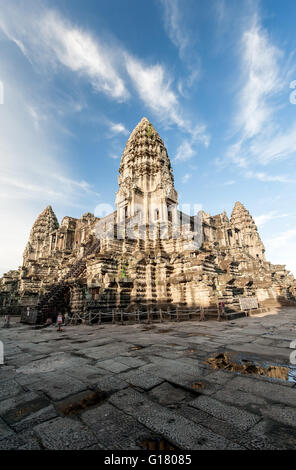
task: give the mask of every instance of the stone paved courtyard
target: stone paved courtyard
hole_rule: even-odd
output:
[[[5,349],[5,364],[0,367],[0,449],[142,449],[169,448],[189,450],[198,449],[296,449],[296,392],[294,380],[282,380],[212,368],[204,362],[219,352],[233,352],[232,357],[237,360],[249,360],[261,365],[290,365],[289,360],[292,351],[288,346],[296,337],[296,308],[285,308],[280,311],[275,310],[263,315],[222,322],[213,321],[153,324],[84,326],[68,326],[60,333],[53,327],[36,331],[13,321],[11,329],[0,329],[0,337]]]

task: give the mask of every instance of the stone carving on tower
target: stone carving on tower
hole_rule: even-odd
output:
[[[119,190],[116,195],[117,217],[117,221],[121,223],[125,218],[134,216],[140,212],[142,216],[142,224],[148,224],[152,221],[166,222],[168,219],[168,210],[172,209],[176,210],[178,199],[177,193],[174,187],[174,180],[170,160],[163,142],[159,135],[147,118],[143,118],[133,131],[127,142],[125,149],[123,153],[119,170]]]
[[[254,220],[248,210],[240,202],[236,202],[233,210],[231,216],[231,224],[240,230],[240,242],[243,248],[244,248],[248,251],[250,255],[263,261],[265,261],[265,248],[261,240]]]
[[[285,302],[296,302],[296,282],[292,274],[282,265],[274,265],[265,260],[265,250],[252,217],[246,208],[239,202],[235,204],[230,220],[225,212],[213,216],[205,212],[192,216],[177,209],[178,197],[175,187],[171,163],[166,148],[158,133],[147,119],[143,118],[131,134],[123,153],[119,170],[119,189],[116,196],[116,211],[100,219],[87,212],[79,219],[65,216],[60,225],[50,205],[38,217],[32,228],[24,254],[24,263],[17,271],[10,271],[0,278],[0,314],[21,314],[26,316],[27,309],[36,308],[40,314],[40,304],[54,320],[58,312],[69,313],[73,319],[80,317],[85,321],[94,321],[101,314],[109,314],[117,309],[128,312],[157,308],[163,311],[186,308],[193,311],[202,306],[216,311],[217,303],[223,301],[228,312],[240,312],[240,297],[254,297],[263,305],[281,305]]]
[[[45,250],[49,249],[49,234],[59,227],[59,224],[55,214],[53,211],[51,206],[47,206],[40,214],[33,225],[32,230],[31,228],[30,236],[23,255],[24,259],[24,262],[36,260],[40,255],[45,254]]]

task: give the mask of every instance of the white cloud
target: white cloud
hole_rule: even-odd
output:
[[[226,153],[226,158],[217,159],[217,164],[222,165],[232,162],[244,171],[243,175],[248,178],[256,179],[263,182],[294,183],[296,177],[261,171],[258,166],[265,166],[269,164],[296,155],[296,122],[292,123],[289,128],[282,129],[279,120],[278,113],[281,109],[276,102],[287,83],[287,65],[290,59],[285,57],[283,53],[272,41],[270,36],[260,23],[259,14],[254,14],[250,26],[243,31],[239,49],[242,73],[240,93],[238,93],[233,132],[237,135],[236,141],[229,146]],[[256,169],[247,171],[251,167]]]
[[[1,215],[10,229],[0,231],[0,260],[8,259],[9,263],[1,262],[0,273],[10,267],[16,267],[21,263],[20,255],[24,248],[29,229],[38,214],[46,205],[51,204],[61,213],[66,213],[70,207],[82,208],[85,203],[95,205],[99,196],[88,182],[74,176],[75,169],[66,164],[58,137],[62,127],[61,118],[65,110],[62,101],[51,105],[47,101],[46,93],[38,101],[34,88],[34,80],[28,85],[19,71],[23,64],[14,62],[14,76],[5,75],[5,63],[0,63],[2,77],[5,87],[5,104],[0,106],[0,205]],[[142,102],[165,125],[175,125],[185,134],[189,135],[188,142],[183,149],[190,159],[198,144],[209,146],[209,138],[204,125],[196,125],[184,117],[177,93],[173,88],[173,80],[163,64],[148,65],[134,57],[113,42],[109,43],[66,20],[57,11],[45,9],[40,2],[27,0],[10,2],[0,0],[0,30],[9,40],[13,41],[33,66],[31,78],[42,76],[45,72],[49,82],[53,73],[60,74],[61,71],[72,72],[73,79],[78,77],[87,81],[95,90],[121,102],[130,96],[126,84],[132,82]],[[127,130],[122,123],[109,122],[109,129],[114,135],[127,134]],[[70,103],[69,112],[80,112],[83,106],[70,96],[69,90]],[[15,243],[8,243],[7,239],[12,230],[17,230],[18,236],[12,237]],[[117,149],[114,149],[111,158],[117,158]],[[55,120],[49,116],[55,109]],[[65,128],[61,131],[71,134]]]
[[[176,161],[186,161],[191,159],[195,154],[196,153],[192,145],[188,140],[184,140],[179,146],[177,149],[177,150],[175,158]]]
[[[71,207],[82,212],[85,206],[98,201],[99,196],[85,180],[73,177],[72,169],[68,168],[63,162],[63,158],[51,120],[46,120],[46,134],[40,126],[36,126],[36,116],[42,115],[36,103],[32,104],[27,102],[26,84],[17,78],[21,75],[16,73],[14,77],[6,74],[2,63],[0,60],[1,76],[5,85],[6,99],[4,104],[0,106],[0,206],[1,220],[6,222],[1,225],[0,238],[0,275],[9,269],[16,268],[22,263],[22,255],[31,226],[37,216],[49,203],[61,213],[66,213]],[[33,108],[36,114],[32,113]]]
[[[225,182],[222,184],[225,186],[230,186],[236,183],[236,181],[234,180],[229,180]]]
[[[61,65],[86,78],[97,92],[102,92],[120,101],[125,100],[129,95],[124,82],[118,69],[118,62],[115,51],[102,41],[83,30],[73,25],[60,16],[57,11],[40,8],[36,4],[36,11],[28,7],[28,11],[16,6],[1,2],[1,10],[0,28],[10,39],[14,41],[25,55],[33,63],[49,65],[53,68]]]
[[[110,130],[112,133],[113,134],[121,134],[128,135],[129,133],[129,132],[125,126],[121,123],[112,123],[111,121],[110,126]]]
[[[290,128],[286,130],[282,131],[274,132],[270,135],[263,135],[262,139],[261,136],[251,144],[250,149],[253,155],[257,155],[258,162],[264,165],[266,165],[273,161],[280,160],[292,155],[296,156],[296,122],[294,122]]]
[[[243,140],[242,139],[233,144],[228,148],[226,157],[236,164],[239,167],[243,168],[247,167],[248,163],[248,161],[246,157],[242,154],[243,150],[242,148],[243,144]],[[217,164],[222,166],[226,164],[224,159],[219,159],[219,158],[216,160]]]
[[[274,248],[278,248],[282,246],[287,242],[291,241],[292,240],[296,240],[296,228],[293,228],[281,233],[278,235],[268,240],[267,239],[268,246]]]
[[[186,184],[189,179],[190,179],[192,175],[188,173],[186,173],[182,178],[182,183],[185,184]]]
[[[241,48],[243,75],[245,78],[245,83],[239,95],[239,109],[236,118],[236,124],[242,132],[245,139],[251,138],[260,132],[265,122],[270,118],[273,113],[273,109],[267,100],[273,95],[281,89],[282,85],[279,61],[281,54],[280,50],[272,44],[266,31],[259,25],[256,19],[251,28],[243,33]]]
[[[194,125],[191,121],[183,117],[183,115],[177,94],[172,90],[172,79],[169,75],[164,66],[159,64],[150,66],[126,54],[126,64],[127,70],[142,101],[157,117],[161,121],[166,125],[175,124],[184,132],[190,135],[190,139],[185,139],[177,151],[177,159],[182,160],[191,158],[196,152],[194,148],[197,144],[201,144],[208,148],[210,142],[210,138],[207,132],[205,125],[201,124]]]
[[[140,99],[155,115],[161,122],[167,125],[176,125],[183,131],[192,135],[193,139],[197,142],[195,133],[201,133],[204,137],[204,145],[207,145],[208,137],[202,127],[194,125],[190,120],[184,117],[177,94],[172,87],[173,80],[164,65],[156,64],[148,65],[132,55],[113,39],[104,41],[102,37],[98,37],[68,21],[55,10],[42,7],[37,3],[27,0],[26,5],[18,0],[13,4],[0,0],[1,11],[0,28],[9,39],[15,42],[27,58],[35,65],[35,69],[39,71],[44,67],[46,71],[59,72],[62,66],[84,78],[91,84],[96,92],[102,92],[116,100],[123,101],[129,98],[130,94],[126,84],[128,78],[131,79]],[[111,132],[128,134],[127,130],[123,124],[111,123]],[[170,17],[174,25],[173,30],[177,27],[177,2],[173,8],[167,4],[167,8],[172,9]],[[35,118],[35,124],[37,128],[44,117],[36,114],[36,109],[30,110]],[[178,36],[178,45],[185,44],[181,32]],[[192,81],[196,73],[196,66],[187,81]]]
[[[127,71],[130,76],[143,103],[148,107],[163,121],[169,119],[170,123],[176,124],[180,127],[184,127],[185,123],[178,112],[179,104],[177,97],[171,88],[171,79],[166,72],[164,67],[160,64],[148,66],[145,65],[140,61],[127,55],[126,58],[126,65]]]
[[[181,78],[178,83],[178,90],[181,95],[187,97],[189,91],[200,76],[200,60],[195,43],[196,35],[196,29],[193,34],[188,27],[188,21],[185,20],[184,15],[186,8],[185,4],[179,0],[160,0],[163,10],[165,30],[169,38],[178,50],[180,59],[185,63],[189,74],[185,78]],[[188,8],[187,12],[190,11]]]
[[[290,214],[282,213],[281,213],[277,211],[270,211],[270,212],[263,214],[254,217],[255,222],[258,227],[262,227],[267,223],[276,219],[290,217]]]
[[[265,182],[270,182],[289,183],[295,183],[296,181],[296,180],[284,175],[271,175],[263,172],[259,172],[247,171],[245,174],[246,177],[249,178],[257,179],[258,181]]]
[[[206,131],[206,127],[203,125],[199,125],[192,129],[193,130],[188,129],[189,133],[191,134],[189,138],[183,140],[181,144],[178,146],[175,158],[175,161],[185,161],[189,160],[194,157],[197,153],[197,145],[202,144],[207,149],[210,143],[210,138]]]
[[[186,29],[182,27],[182,21],[181,16],[180,5],[178,0],[160,0],[164,10],[164,19],[166,31],[170,39],[174,45],[178,48],[180,57],[183,58],[185,53],[186,49],[190,43],[190,40],[187,33]]]

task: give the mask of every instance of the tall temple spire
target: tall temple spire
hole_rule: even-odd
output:
[[[49,234],[58,228],[59,224],[55,214],[51,206],[49,205],[40,213],[33,225],[30,233],[29,240],[26,246],[24,254],[24,259],[35,259],[39,256],[40,251],[44,249],[44,244],[49,244]]]
[[[231,215],[231,224],[235,227],[240,230],[243,245],[252,256],[260,259],[265,260],[265,248],[262,242],[258,232],[257,227],[253,218],[250,213],[241,202],[237,201],[235,205]]]
[[[143,117],[130,136],[128,140],[122,156],[119,171],[119,190],[116,197],[116,202],[119,220],[126,216],[134,216],[138,211],[139,206],[143,207],[144,215],[146,222],[149,217],[149,212],[148,205],[157,205],[157,203],[168,208],[169,205],[177,204],[177,193],[174,187],[174,180],[171,163],[166,149],[163,142],[158,133],[148,119]],[[161,207],[159,210],[160,219],[164,221],[168,218]]]

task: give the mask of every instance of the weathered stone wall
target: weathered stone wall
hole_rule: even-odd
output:
[[[224,301],[228,310],[239,310],[239,296],[256,296],[260,303],[295,301],[296,280],[282,265],[273,265],[265,260],[265,249],[252,216],[242,204],[237,201],[229,219],[226,212],[213,216],[202,211],[199,215],[200,225],[197,229],[194,223],[196,219],[177,210],[177,194],[175,190],[171,165],[164,144],[148,120],[144,118],[136,128],[129,139],[121,161],[118,193],[116,199],[117,211],[100,220],[90,213],[86,213],[79,219],[64,217],[60,226],[51,207],[47,207],[38,217],[32,228],[24,254],[23,266],[17,271],[10,271],[0,279],[0,306],[2,313],[6,311],[36,305],[53,285],[58,285],[79,259],[85,255],[92,240],[96,237],[101,238],[100,249],[94,254],[89,254],[86,259],[86,269],[78,275],[66,279],[67,288],[56,307],[78,316],[100,311],[109,311],[113,309],[144,309],[154,305],[165,308],[169,306],[206,307],[216,306],[219,301]],[[153,208],[152,224],[148,206],[150,201],[160,209]],[[137,211],[138,202],[144,206],[143,215]],[[176,220],[179,233],[176,239]],[[151,224],[147,232],[147,220]]]

